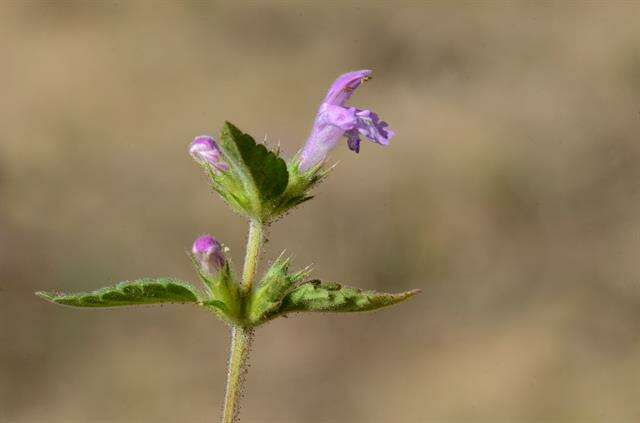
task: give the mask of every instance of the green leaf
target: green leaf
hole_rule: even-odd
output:
[[[235,194],[236,197],[247,197],[252,205],[252,210],[245,210],[252,214],[259,214],[260,218],[268,217],[272,205],[286,189],[289,177],[286,164],[284,160],[261,144],[257,144],[251,136],[242,132],[231,123],[225,122],[221,133],[220,144],[235,176],[241,181],[245,191],[242,195]]]
[[[247,318],[251,324],[257,325],[266,320],[268,316],[277,310],[285,297],[294,287],[298,283],[302,281],[309,273],[308,267],[292,275],[289,274],[289,268],[290,258],[284,258],[284,253],[276,259],[263,278],[258,287],[252,294],[248,302],[247,311]]]
[[[321,282],[316,280],[299,285],[284,298],[276,314],[284,314],[294,312],[355,312],[370,311],[393,305],[403,301],[417,294],[421,290],[415,290],[394,294],[371,291],[363,291],[357,288],[343,286],[337,283]]]
[[[228,310],[228,309],[225,303],[221,301],[215,300],[205,300],[200,303],[202,306],[213,311],[217,314],[220,312],[224,313],[226,317]],[[228,320],[223,318],[223,321],[228,322]]]
[[[195,303],[199,301],[198,296],[193,287],[176,279],[164,278],[152,279],[146,278],[133,281],[121,282],[114,286],[102,288],[91,292],[81,293],[57,293],[39,292],[35,294],[44,299],[58,304],[77,307],[112,307],[142,305],[165,303]]]

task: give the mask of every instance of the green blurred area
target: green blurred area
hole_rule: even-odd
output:
[[[237,267],[241,264],[246,225],[209,192],[204,177],[185,152],[194,135],[216,133],[225,119],[292,156],[308,135],[317,106],[334,77],[348,70],[374,68],[374,78],[355,94],[352,104],[378,112],[398,134],[387,149],[366,142],[357,156],[342,146],[331,157],[340,163],[315,198],[272,227],[265,262],[287,248],[300,268],[313,262],[316,276],[366,288],[395,292],[420,287],[424,293],[403,305],[374,314],[338,316],[309,315],[275,321],[257,331],[242,422],[634,422],[640,414],[640,259],[640,32],[638,3],[624,2],[368,2],[9,2],[0,8],[0,422],[209,422],[217,420],[224,388],[228,334],[226,328],[202,311],[178,306],[132,310],[75,310],[48,305],[32,294],[37,290],[85,290],[140,276],[174,276],[197,282],[185,253],[195,236],[209,231],[229,246]]]

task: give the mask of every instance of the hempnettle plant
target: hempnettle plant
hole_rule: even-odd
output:
[[[271,265],[258,284],[254,284],[266,228],[293,208],[311,199],[310,191],[328,175],[328,169],[323,165],[329,152],[346,136],[348,148],[359,153],[361,136],[379,145],[387,145],[394,134],[375,113],[345,105],[355,90],[371,77],[370,69],[343,74],[333,83],[318,110],[311,133],[302,150],[287,162],[281,157],[279,151],[271,151],[227,121],[222,128],[219,144],[209,135],[198,136],[190,144],[189,153],[204,170],[213,189],[232,210],[248,219],[249,229],[242,276],[237,277],[221,243],[210,235],[199,236],[193,244],[190,255],[199,278],[205,287],[202,294],[189,284],[173,278],[146,278],[125,282],[86,293],[59,293],[37,292],[39,296],[54,303],[68,306],[96,308],[171,303],[193,304],[210,312],[231,327],[231,343],[222,422],[237,422],[241,393],[247,370],[247,362],[255,328],[278,317],[301,312],[361,312],[375,310],[404,301],[420,291],[415,290],[394,294],[368,291],[310,278],[310,268],[290,272],[290,259],[281,254]]]

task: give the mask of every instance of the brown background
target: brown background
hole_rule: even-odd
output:
[[[202,133],[216,133],[225,118],[293,154],[305,140],[319,102],[334,77],[350,69],[373,68],[376,77],[354,96],[352,104],[377,111],[398,134],[388,149],[366,143],[358,157],[342,146],[331,157],[341,163],[313,200],[272,228],[266,260],[287,249],[300,267],[313,262],[316,276],[379,290],[424,289],[419,297],[396,308],[369,315],[301,316],[271,323],[257,333],[243,414],[244,422],[629,422],[640,419],[640,40],[640,7],[632,2],[449,2],[363,3],[309,2],[2,2],[0,14],[0,422],[216,422],[223,392],[228,336],[224,326],[196,308],[172,306],[134,310],[76,310],[48,305],[31,294],[40,289],[84,290],[135,277],[169,275],[196,281],[184,252],[197,235],[209,231],[227,243],[237,263],[241,262],[246,224],[208,192],[204,177],[185,152],[190,139]]]

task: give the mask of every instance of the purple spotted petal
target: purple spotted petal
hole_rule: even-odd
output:
[[[213,274],[220,269],[224,265],[225,261],[224,255],[222,251],[222,247],[218,241],[209,234],[198,237],[195,241],[192,247],[192,252],[204,272],[208,274]]]
[[[213,138],[207,135],[202,135],[195,138],[191,143],[189,147],[189,154],[193,157],[195,161],[201,164],[207,163],[213,167],[215,171],[228,171],[228,165],[221,160],[221,152],[219,147]]]

